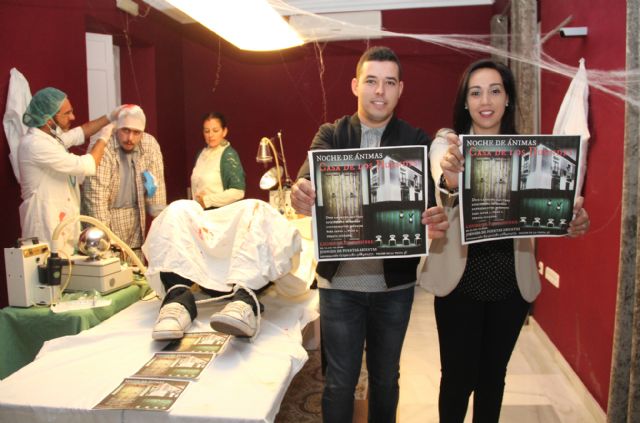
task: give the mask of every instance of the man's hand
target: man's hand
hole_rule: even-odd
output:
[[[447,184],[447,189],[454,189],[458,187],[458,174],[464,170],[464,158],[459,149],[460,143],[458,136],[454,133],[450,132],[446,136],[447,141],[449,142],[449,146],[446,153],[445,153],[440,162],[441,167]]]
[[[111,137],[114,126],[113,124],[108,124],[103,127],[98,131],[96,139],[101,139],[105,141],[106,142],[108,142]]]
[[[315,201],[316,196],[314,188],[309,180],[301,178],[296,181],[292,188],[291,196],[292,206],[298,214],[309,216],[311,216],[311,211]]]
[[[444,237],[449,226],[448,219],[443,207],[438,206],[429,208],[423,212],[421,222],[428,227],[428,237],[431,239],[443,238]]]
[[[110,121],[108,122],[113,122],[117,120],[120,112],[121,110],[130,105],[125,104],[117,107],[110,112],[107,116],[107,119]]]
[[[589,216],[586,210],[582,207],[584,202],[584,197],[580,196],[576,200],[573,211],[576,217],[569,223],[568,236],[572,237],[576,237],[584,235],[588,231],[590,224]]]

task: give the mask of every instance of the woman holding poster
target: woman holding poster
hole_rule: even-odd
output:
[[[444,239],[433,241],[422,279],[429,290],[435,294],[435,310],[439,339],[442,375],[440,384],[439,407],[440,421],[446,423],[462,423],[465,417],[470,395],[474,392],[473,411],[473,422],[498,422],[504,389],[506,370],[510,357],[530,306],[540,291],[532,238],[504,239],[461,245],[458,199],[458,174],[463,170],[465,160],[459,148],[460,143],[457,134],[496,135],[516,134],[515,122],[517,99],[513,75],[507,66],[491,60],[481,60],[470,65],[461,78],[453,113],[454,130],[441,130],[431,146],[430,157],[432,175],[441,192],[440,198],[449,215],[450,226]],[[589,225],[588,213],[582,208],[583,198],[579,196],[574,209],[575,217],[569,225],[569,236],[576,237],[585,234]]]

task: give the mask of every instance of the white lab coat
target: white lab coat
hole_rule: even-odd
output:
[[[171,203],[154,220],[142,249],[149,263],[146,274],[149,284],[159,294],[164,297],[164,290],[158,272],[173,272],[206,288],[224,292],[230,292],[235,284],[240,284],[252,289],[262,288],[270,281],[275,281],[291,271],[294,257],[301,251],[301,236],[298,229],[272,207],[263,201],[250,199],[236,202],[218,209],[204,211],[196,201],[180,200]]]
[[[65,217],[79,215],[80,211],[80,197],[79,186],[85,176],[94,175],[96,170],[95,161],[90,154],[80,156],[67,152],[68,147],[84,144],[85,138],[81,127],[76,127],[62,135],[64,147],[58,140],[37,128],[30,128],[25,136],[21,139],[18,152],[19,170],[21,177],[21,196],[23,201],[19,208],[22,237],[38,237],[41,242],[47,242],[51,246],[51,240],[54,229]],[[60,237],[65,242],[61,248],[64,253],[72,253],[80,232],[80,221],[65,228]],[[76,177],[75,185],[71,185],[70,176]]]
[[[25,135],[28,129],[22,122],[22,117],[32,97],[28,81],[17,69],[13,68],[10,71],[10,80],[5,113],[3,119],[3,123],[5,132],[10,149],[10,161],[17,181],[20,182],[20,179],[17,154],[18,152],[19,140]]]

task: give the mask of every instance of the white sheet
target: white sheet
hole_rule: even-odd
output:
[[[153,222],[142,249],[149,262],[145,275],[154,290],[163,296],[163,288],[158,276],[159,272],[173,272],[206,288],[229,293],[236,283],[256,290],[290,272],[292,268],[292,258],[301,251],[301,237],[299,231],[275,209],[263,201],[252,199],[245,199],[217,209],[205,211],[196,201],[180,200],[170,203]]]
[[[199,379],[191,384],[168,413],[131,410],[90,410],[95,405],[117,386],[123,378],[130,376],[167,343],[151,341],[151,330],[158,313],[159,301],[139,302],[99,325],[78,335],[59,338],[46,342],[36,360],[0,382],[0,422],[38,422],[82,423],[125,422],[145,423],[178,422],[272,422],[278,412],[280,403],[293,376],[301,369],[308,357],[302,345],[301,329],[317,317],[317,290],[295,299],[287,299],[276,294],[271,288],[260,298],[265,306],[260,334],[254,343],[239,339],[232,338],[226,348],[205,370]],[[199,307],[199,316],[189,331],[210,331],[207,318],[222,305],[210,304]]]
[[[579,67],[566,93],[557,115],[553,130],[553,134],[564,135],[581,135],[580,146],[581,152],[579,166],[580,170],[576,188],[577,195],[581,195],[582,188],[587,168],[587,162],[588,142],[590,138],[590,132],[588,128],[588,104],[589,88],[584,58],[579,59]]]

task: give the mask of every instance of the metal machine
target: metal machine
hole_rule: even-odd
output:
[[[14,247],[4,249],[5,262],[7,279],[9,306],[28,307],[35,305],[49,305],[60,297],[60,285],[40,283],[39,268],[44,268],[45,263],[50,254],[49,246],[45,243],[39,243],[37,238],[19,239]],[[29,240],[29,244],[24,243]]]
[[[95,290],[103,294],[109,293],[131,284],[133,280],[133,273],[131,268],[120,265],[120,259],[116,257],[93,259],[87,256],[82,256],[76,255],[71,258],[72,266],[62,266],[62,284],[66,281],[70,271],[71,275],[66,289],[88,291]]]
[[[45,243],[39,243],[38,238],[19,239],[15,247],[5,249],[5,260],[9,300],[9,306],[28,307],[34,305],[49,305],[58,302],[64,290],[86,291],[97,291],[102,294],[109,293],[129,285],[133,282],[133,273],[130,267],[121,265],[119,257],[107,257],[111,245],[104,231],[91,226],[81,233],[78,245],[80,251],[88,255],[74,255],[69,260],[61,257]]]

